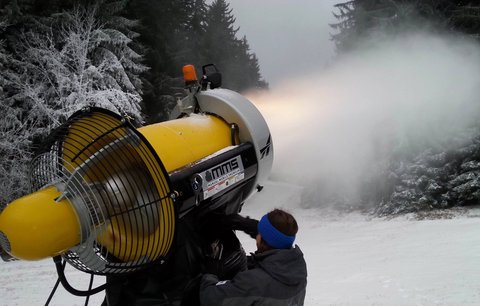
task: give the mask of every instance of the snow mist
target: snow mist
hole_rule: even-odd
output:
[[[366,182],[375,190],[375,182],[369,182],[386,168],[392,159],[423,147],[452,146],[477,124],[480,115],[480,51],[477,45],[464,39],[415,33],[404,35],[393,40],[366,44],[361,50],[341,57],[327,69],[318,74],[305,75],[302,79],[290,80],[266,93],[248,95],[264,115],[270,127],[274,141],[275,159],[271,179],[303,186],[302,205],[306,207],[327,206],[340,206],[345,209],[358,207]]]

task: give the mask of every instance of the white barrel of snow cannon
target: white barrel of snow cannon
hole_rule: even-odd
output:
[[[238,125],[239,143],[252,143],[255,150],[255,154],[257,159],[258,169],[255,179],[255,187],[262,184],[267,179],[270,174],[273,162],[273,149],[272,138],[267,124],[264,118],[255,106],[248,99],[234,91],[219,88],[200,92],[196,96],[200,108],[203,112],[216,114],[222,117],[226,122]]]
[[[171,173],[170,178],[173,184],[173,189],[181,191],[182,199],[182,204],[179,210],[180,217],[196,207],[201,207],[206,212],[222,208],[225,214],[238,213],[246,199],[259,189],[270,173],[273,162],[273,149],[271,136],[265,120],[253,104],[243,96],[233,91],[226,89],[217,88],[198,92],[194,97],[195,107],[187,107],[187,109],[198,108],[205,114],[211,114],[225,122],[230,129],[230,144],[222,149],[215,152],[193,163],[187,165]]]

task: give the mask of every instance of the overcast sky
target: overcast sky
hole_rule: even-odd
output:
[[[236,17],[236,24],[239,28],[238,37],[246,36],[252,50],[259,59],[262,74],[272,87],[279,84],[281,80],[306,74],[310,71],[322,69],[330,60],[334,52],[334,47],[329,35],[332,31],[328,24],[335,21],[332,13],[334,4],[342,1],[336,0],[227,0],[233,10],[232,14]]]

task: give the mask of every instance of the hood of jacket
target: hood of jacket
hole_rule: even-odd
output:
[[[299,247],[296,246],[290,249],[276,249],[254,254],[254,257],[257,265],[269,274],[275,279],[282,283],[292,286],[297,285],[306,281],[307,273],[306,265],[303,254]]]

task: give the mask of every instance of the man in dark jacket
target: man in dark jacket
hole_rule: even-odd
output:
[[[257,226],[258,232],[256,236],[257,250],[250,258],[250,262],[248,270],[240,272],[231,280],[221,280],[214,274],[205,274],[202,278],[200,286],[200,300],[202,306],[229,305],[251,305],[298,306],[303,305],[306,291],[307,277],[306,264],[302,253],[298,246],[292,246],[299,226],[292,215],[282,210],[275,209],[262,217]]]

